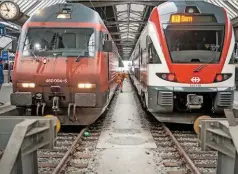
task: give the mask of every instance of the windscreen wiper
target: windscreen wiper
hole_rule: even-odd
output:
[[[213,54],[211,58],[206,62],[204,64],[200,65],[194,69],[194,72],[198,72],[203,68],[208,65],[208,64],[214,60],[214,58],[217,58],[217,52],[220,46],[218,45],[212,47]]]
[[[76,58],[75,62],[79,62],[80,58],[85,57],[84,55],[80,55]]]
[[[78,56],[75,61],[75,62],[79,62],[80,58],[87,56],[85,55],[85,51],[90,47],[88,46],[87,48],[83,50],[84,55],[80,55],[82,54],[78,55]],[[87,52],[88,54],[88,51]]]
[[[30,51],[33,55],[36,60],[38,60],[38,56],[36,56],[36,55],[30,48],[25,50],[26,51]]]

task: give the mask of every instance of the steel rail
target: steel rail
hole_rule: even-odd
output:
[[[69,149],[61,160],[56,167],[52,173],[53,174],[59,174],[62,170],[65,165],[68,161],[70,156],[76,148],[78,146],[76,146],[83,134],[86,129],[85,127],[84,130],[83,128],[77,137],[74,141]]]
[[[174,143],[176,145],[178,150],[182,155],[186,161],[189,166],[190,170],[193,170],[191,171],[195,174],[201,174],[201,173],[195,165],[188,155],[177,140],[169,129],[162,123],[162,126],[163,128],[170,137]]]

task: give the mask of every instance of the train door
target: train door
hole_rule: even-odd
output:
[[[107,76],[107,79],[104,80],[107,80],[108,87],[108,91],[107,98],[109,101],[111,90],[110,91],[111,85],[111,74],[110,63],[110,59],[114,58],[113,57],[112,54],[114,53],[104,52],[103,55],[104,55],[106,59],[102,61],[105,62],[105,67],[106,65],[105,69],[106,69],[104,73],[105,73],[105,76]],[[109,35],[107,33],[103,32],[100,33],[101,37],[100,36],[101,40],[100,42],[101,44],[101,49],[103,52],[103,49],[105,41],[109,40]]]
[[[110,71],[111,73],[110,68],[110,57],[113,58],[112,54],[113,54],[113,52],[111,53],[107,53],[107,67],[108,69],[107,74],[108,78],[108,82],[110,82]],[[106,37],[106,40],[109,40],[109,37],[107,33],[105,37]],[[110,89],[110,88],[109,87],[109,89]]]
[[[110,56],[112,59],[112,54],[110,53],[104,53],[104,56],[106,56],[106,63],[105,63],[107,67],[107,71],[105,75],[107,75],[108,84],[110,81]],[[104,42],[109,39],[109,37],[107,33],[103,32],[101,32],[101,42],[100,40],[101,44],[101,50],[103,51]]]

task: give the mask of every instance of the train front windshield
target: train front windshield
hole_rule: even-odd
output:
[[[53,55],[59,55],[64,57],[71,56],[90,57],[94,57],[96,51],[95,38],[95,30],[92,28],[67,28],[69,29],[61,28],[29,28],[27,32],[26,37],[24,43],[23,52],[23,56],[27,57],[30,56],[43,56],[50,57]]]
[[[215,63],[219,63],[223,44],[224,35],[224,31],[223,27],[212,29],[214,28],[209,29],[209,27],[199,27],[193,26],[185,27],[177,26],[172,26],[167,28],[165,32],[166,34],[167,43],[171,58],[173,63],[209,63],[213,64]]]

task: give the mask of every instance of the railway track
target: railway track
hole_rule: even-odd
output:
[[[149,127],[154,140],[158,148],[154,152],[154,157],[157,164],[158,168],[160,174],[191,174],[189,173],[198,174],[216,174],[217,158],[217,151],[202,151],[199,145],[199,139],[194,131],[172,131],[164,124],[155,119],[151,114],[146,111],[141,106],[141,112],[144,112],[141,119],[144,124],[146,122],[145,127]],[[135,99],[139,105],[143,106],[143,105],[138,94],[135,94]],[[134,87],[135,91],[137,89]]]
[[[64,174],[68,173],[73,174],[82,174],[87,173],[91,170],[88,167],[90,160],[94,155],[97,143],[102,130],[110,124],[111,120],[111,116],[110,112],[106,111],[96,122],[89,126],[81,130],[80,133],[61,133],[57,135],[56,146],[51,151],[50,149],[38,150],[38,170],[39,174]],[[117,96],[116,94],[112,100],[112,101],[108,107],[109,107],[115,103]],[[88,132],[90,136],[85,136],[84,132]]]
[[[68,173],[72,174],[87,173],[89,169],[88,170],[88,165],[90,161],[91,157],[93,157],[100,134],[103,129],[108,123],[108,118],[110,121],[110,117],[105,118],[105,115],[100,118],[93,124],[81,130],[80,133],[62,133],[58,134],[56,142],[56,146],[52,149],[43,149],[38,150],[38,170],[39,174],[64,174]],[[85,132],[89,132],[89,136],[85,136]]]
[[[151,127],[151,132],[157,146],[158,147],[156,151],[157,155],[161,157],[160,163],[156,164],[160,167],[161,173],[176,174],[186,174],[190,173],[197,174],[216,174],[217,153],[213,151],[202,151],[199,146],[199,142],[197,136],[194,132],[190,131],[170,131],[165,125],[160,123],[157,123]]]

